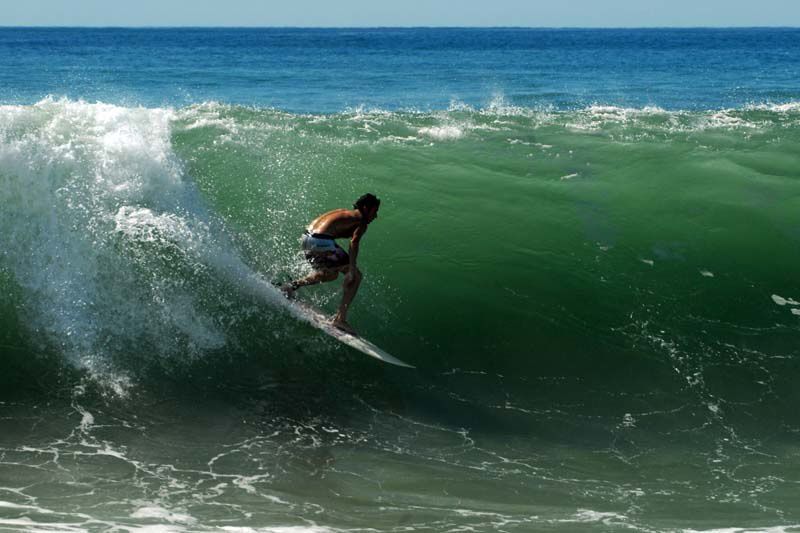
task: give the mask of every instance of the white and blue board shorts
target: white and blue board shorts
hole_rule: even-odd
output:
[[[310,233],[307,231],[302,235],[301,244],[306,260],[311,264],[314,269],[321,270],[327,270],[338,269],[349,264],[349,254],[337,244],[333,237],[323,234]]]

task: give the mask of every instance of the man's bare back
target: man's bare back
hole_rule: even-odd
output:
[[[311,222],[308,227],[308,231],[314,234],[328,235],[336,239],[352,237],[354,232],[363,222],[364,218],[358,210],[336,209],[323,214],[318,217]]]

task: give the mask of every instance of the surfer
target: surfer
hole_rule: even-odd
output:
[[[324,213],[312,221],[304,232],[301,241],[305,257],[315,271],[302,279],[288,282],[280,288],[288,298],[292,298],[296,290],[302,287],[335,280],[341,272],[345,274],[343,285],[343,295],[341,303],[332,323],[335,327],[352,334],[356,334],[347,321],[348,309],[357,292],[362,279],[362,274],[357,265],[360,242],[369,224],[377,218],[380,200],[370,192],[357,199],[352,210],[338,209]],[[342,238],[350,238],[349,253],[342,249],[334,240]]]

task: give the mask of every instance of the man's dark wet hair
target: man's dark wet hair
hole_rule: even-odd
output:
[[[366,193],[357,199],[354,205],[354,209],[361,210],[366,208],[373,207],[378,208],[380,205],[380,201],[377,197],[370,193]]]

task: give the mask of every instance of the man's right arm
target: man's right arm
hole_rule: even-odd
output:
[[[366,224],[360,224],[355,230],[350,242],[349,252],[350,264],[349,263],[351,273],[355,272],[357,268],[357,258],[359,251],[360,241],[367,228]]]

